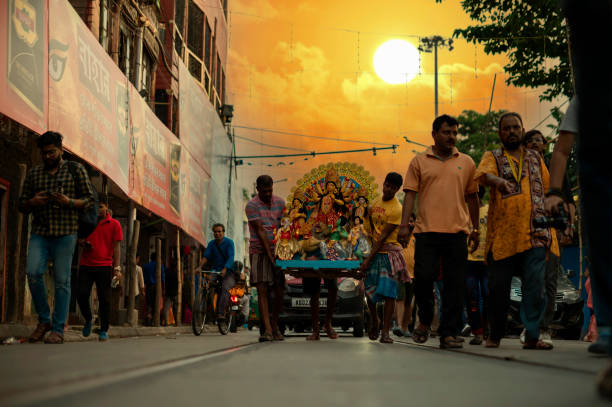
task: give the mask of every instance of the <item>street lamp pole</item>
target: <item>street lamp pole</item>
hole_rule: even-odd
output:
[[[429,53],[433,51],[434,55],[434,70],[435,92],[434,100],[435,116],[437,119],[438,115],[438,47],[448,47],[449,51],[452,51],[454,49],[453,44],[453,40],[450,38],[445,38],[441,36],[437,35],[436,36],[426,37],[420,39],[420,44],[418,50],[421,52]]]

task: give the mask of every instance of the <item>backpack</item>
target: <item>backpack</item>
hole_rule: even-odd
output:
[[[99,198],[96,190],[91,184],[88,178],[93,194],[93,204],[88,208],[83,209],[79,211],[77,238],[87,238],[94,230],[98,224]],[[78,189],[77,175],[76,170],[77,172],[78,163],[74,161],[67,161],[66,163],[69,171],[75,183],[76,188]],[[83,191],[77,191],[79,199],[84,195]]]

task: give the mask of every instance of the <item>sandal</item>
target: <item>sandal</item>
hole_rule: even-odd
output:
[[[526,340],[525,344],[523,345],[523,349],[545,350],[551,350],[553,349],[553,345],[549,343],[543,342],[542,340],[532,339],[528,339],[530,340]]]
[[[374,324],[370,329],[368,333],[368,336],[370,340],[374,341],[378,339],[380,332],[378,326],[374,326]]]
[[[273,340],[276,341],[284,341],[285,339],[284,335],[279,331],[274,331],[273,334]]]
[[[387,344],[391,344],[395,341],[387,334],[383,334],[380,339],[380,343]]]
[[[312,334],[307,337],[306,338],[307,341],[318,341],[320,340],[320,336],[319,332],[313,332]]]
[[[463,344],[460,342],[456,341],[456,337],[449,336],[442,338],[441,336],[440,341],[440,346],[439,344],[440,349],[456,349],[463,348]]]
[[[264,342],[273,341],[274,339],[273,335],[269,333],[265,333],[259,337],[259,342]]]
[[[491,338],[488,338],[486,341],[485,347],[488,348],[499,348],[500,344],[500,342],[499,340],[495,340]]]
[[[338,335],[336,331],[331,327],[327,328],[323,328],[326,333],[328,338],[331,339],[337,339],[338,337]]]
[[[428,339],[429,337],[429,329],[428,329],[421,325],[416,329],[413,332],[413,339],[415,343],[421,344],[425,343]]]

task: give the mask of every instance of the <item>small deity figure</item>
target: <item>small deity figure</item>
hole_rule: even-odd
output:
[[[355,205],[352,211],[352,218],[358,217],[362,220],[367,219],[368,213],[368,200],[366,196],[358,189],[355,193],[356,198]]]
[[[354,215],[353,220],[353,226],[350,231],[348,236],[348,240],[350,244],[350,257],[362,261],[365,256],[370,253],[370,245],[368,239],[368,235],[360,217]]]
[[[340,216],[336,222],[336,226],[332,229],[331,225],[328,226],[329,230],[333,230],[327,239],[320,243],[321,252],[324,259],[333,260],[343,260],[347,258],[349,253],[346,247],[341,243],[347,241],[348,234],[345,228],[347,221],[346,217]]]
[[[298,243],[294,236],[291,226],[291,221],[289,217],[285,215],[281,220],[281,227],[274,232],[275,253],[275,257],[281,260],[289,260],[293,259],[295,253],[299,251]]]
[[[291,226],[294,232],[295,237],[299,239],[304,233],[304,226],[306,222],[307,215],[303,203],[302,199],[298,198],[298,192],[294,196],[289,215],[291,222]]]

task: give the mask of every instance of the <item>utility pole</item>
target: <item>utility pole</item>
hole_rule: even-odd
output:
[[[453,39],[449,38],[445,38],[436,34],[435,36],[421,38],[420,43],[418,49],[421,52],[429,53],[434,52],[434,68],[435,90],[435,97],[434,101],[435,111],[435,118],[439,117],[438,116],[438,47],[448,47],[449,51],[452,51],[454,49],[453,44]]]

